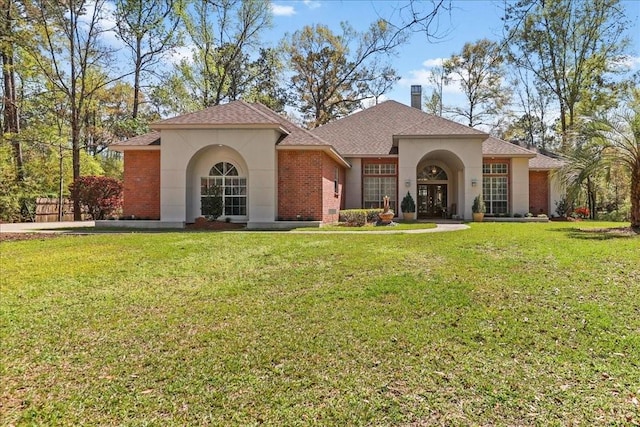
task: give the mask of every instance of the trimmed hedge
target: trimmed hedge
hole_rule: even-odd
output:
[[[350,209],[348,210],[341,210],[339,213],[339,222],[344,223],[349,226],[363,226],[368,223],[372,223],[377,222],[379,213],[383,212],[383,209]]]

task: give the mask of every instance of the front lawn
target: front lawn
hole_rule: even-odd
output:
[[[423,230],[436,228],[436,223],[416,222],[405,222],[399,221],[391,224],[378,226],[375,224],[369,224],[362,226],[350,226],[343,224],[338,224],[324,225],[318,228],[313,228],[307,227],[295,229],[295,231],[306,231],[333,232],[337,231],[342,232],[365,231],[376,232],[394,232],[410,230]]]
[[[640,422],[640,237],[579,230],[584,227],[614,227],[622,224],[586,223],[474,224],[466,231],[421,234],[167,233],[67,236],[43,240],[7,241],[0,243],[1,290],[0,306],[0,424],[5,425],[395,425],[632,425]]]

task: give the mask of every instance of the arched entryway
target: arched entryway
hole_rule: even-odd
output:
[[[212,197],[211,189],[216,186],[223,201],[223,212],[221,218],[230,218],[236,221],[246,221],[249,215],[248,208],[249,204],[248,195],[248,169],[243,157],[235,150],[227,146],[216,145],[204,148],[193,156],[187,168],[187,216],[186,221],[191,222],[199,216],[204,216],[208,213],[203,211],[203,202],[205,198]]]
[[[435,164],[427,161],[418,166],[417,175],[417,218],[441,218],[448,216],[448,195],[449,179],[446,171],[441,167]]]

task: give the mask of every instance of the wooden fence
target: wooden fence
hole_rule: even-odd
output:
[[[36,203],[35,222],[57,222],[59,219],[58,211],[59,205],[59,200],[56,198],[43,198],[36,198]],[[63,199],[62,204],[62,213],[63,211],[62,221],[73,221],[73,202],[69,199]],[[89,218],[88,214],[83,212],[82,219],[85,220]]]

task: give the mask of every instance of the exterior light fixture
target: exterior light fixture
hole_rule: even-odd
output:
[[[471,183],[472,187],[476,187],[478,182],[478,180],[474,178],[474,179],[471,180]]]
[[[405,185],[406,187],[410,187],[411,183],[411,180],[410,179],[406,179],[405,181]]]

